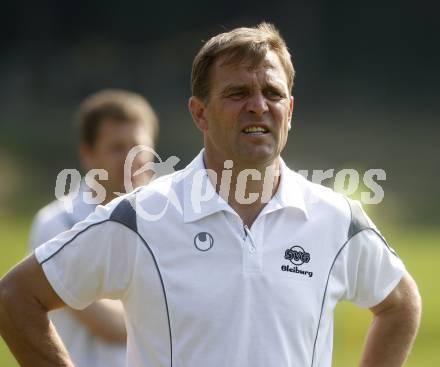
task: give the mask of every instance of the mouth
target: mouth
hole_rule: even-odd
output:
[[[252,125],[247,127],[242,130],[243,133],[249,135],[263,135],[268,133],[269,131],[266,127],[254,125]]]

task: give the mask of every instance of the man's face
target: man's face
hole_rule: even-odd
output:
[[[286,74],[278,57],[273,51],[269,51],[257,67],[251,68],[249,61],[245,60],[235,65],[223,64],[222,57],[214,64],[211,72],[209,101],[205,104],[203,116],[206,122],[198,126],[204,131],[206,152],[220,162],[230,158],[236,163],[250,166],[262,164],[271,164],[279,155],[286,143],[288,134],[288,126],[291,118],[293,107],[293,99],[290,95]]]
[[[125,192],[124,183],[124,166],[125,160],[130,149],[137,145],[144,145],[152,147],[152,140],[146,127],[139,123],[115,121],[111,119],[106,119],[100,124],[97,137],[93,147],[83,147],[81,154],[87,170],[97,168],[105,169],[108,173],[108,181],[99,181],[106,188],[107,194],[106,198],[110,199],[114,192]],[[154,158],[147,152],[143,151],[137,155],[133,162],[131,174],[148,162]],[[150,176],[149,171],[131,178],[134,187],[148,183]]]

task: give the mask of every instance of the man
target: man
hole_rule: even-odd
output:
[[[122,90],[103,90],[87,98],[81,105],[78,112],[77,127],[79,134],[79,153],[83,167],[86,173],[93,169],[103,169],[105,180],[98,181],[94,180],[88,182],[82,181],[79,190],[62,200],[56,200],[39,211],[33,222],[30,238],[30,247],[31,251],[58,234],[67,230],[93,212],[100,199],[103,205],[115,197],[115,192],[124,192],[124,163],[128,152],[133,146],[144,145],[153,148],[158,129],[157,117],[148,102],[140,95]],[[125,365],[126,343],[126,335],[122,305],[120,301],[108,300],[99,300],[80,312],[67,307],[50,312],[50,318],[68,351],[71,359],[77,367],[101,367],[121,366]],[[149,182],[148,171],[143,174],[131,177],[135,187]],[[136,169],[151,159],[151,157],[138,154],[132,167]],[[66,199],[71,199],[73,203],[71,212],[65,205]],[[106,195],[102,198],[97,194],[101,185]]]
[[[197,126],[203,133],[205,149],[183,170],[158,180],[101,208],[73,229],[39,247],[35,254],[16,266],[1,281],[1,333],[22,365],[71,365],[45,316],[45,311],[67,304],[80,310],[101,297],[120,298],[126,311],[129,366],[218,367],[331,366],[333,308],[340,299],[348,299],[371,310],[374,316],[361,362],[362,367],[401,366],[412,344],[420,319],[420,298],[416,286],[399,259],[390,249],[360,207],[327,189],[308,182],[286,167],[279,156],[286,143],[293,110],[292,88],[294,71],[285,43],[273,26],[264,23],[254,28],[239,28],[213,37],[201,48],[194,61],[192,75],[193,94],[188,106]],[[21,314],[32,314],[32,322],[20,318]],[[80,275],[73,281],[68,275],[80,271]],[[93,254],[86,250],[91,242],[94,246]],[[26,330],[23,336],[17,329]]]

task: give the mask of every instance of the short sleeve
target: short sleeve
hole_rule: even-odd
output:
[[[137,251],[138,236],[136,232],[122,223],[111,220],[111,213],[115,205],[110,205],[105,207],[98,206],[95,212],[90,215],[83,221],[75,225],[71,230],[62,233],[36,249],[35,255],[52,287],[68,306],[77,309],[82,309],[101,298],[121,299],[129,286],[132,279]]]
[[[367,226],[351,233],[344,247],[341,252],[341,257],[338,262],[337,266],[344,268],[337,272],[344,275],[345,281],[345,293],[343,298],[353,302],[362,307],[372,307],[383,301],[397,285],[405,272],[405,268],[403,263],[392,248],[388,245],[386,241],[371,221],[361,209],[362,213],[365,217]]]

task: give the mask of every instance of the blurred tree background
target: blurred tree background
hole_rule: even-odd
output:
[[[362,172],[373,167],[386,170],[387,180],[381,183],[385,193],[384,202],[365,208],[389,237],[398,241],[392,246],[409,257],[404,259],[415,276],[419,275],[427,313],[432,307],[432,315],[421,335],[420,354],[426,358],[435,354],[430,345],[438,344],[440,336],[435,307],[439,306],[438,289],[434,289],[431,279],[434,262],[440,259],[438,247],[440,239],[438,207],[440,199],[439,111],[440,54],[438,43],[438,4],[406,1],[280,1],[268,3],[263,1],[177,2],[118,1],[114,0],[65,1],[45,0],[34,2],[17,0],[0,2],[0,195],[1,274],[24,254],[28,227],[32,216],[38,208],[53,199],[56,175],[61,169],[78,167],[72,117],[78,105],[87,95],[103,88],[125,88],[141,93],[150,101],[159,114],[161,127],[158,151],[162,159],[174,154],[182,160],[177,167],[182,168],[201,149],[202,139],[192,122],[186,107],[190,91],[190,74],[192,59],[204,40],[221,31],[244,25],[254,25],[264,20],[274,23],[281,31],[292,53],[297,74],[294,90],[295,104],[293,127],[284,157],[294,169],[356,168]],[[351,338],[357,331],[340,327],[337,332],[341,347],[351,341],[360,347],[363,338]],[[353,365],[353,361],[338,354],[338,366]],[[436,365],[430,360],[418,361],[416,356],[411,366]],[[343,309],[344,318],[356,311]],[[14,366],[13,362],[0,362],[0,366]]]

